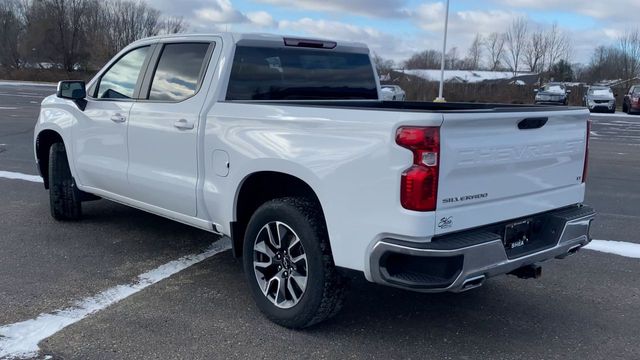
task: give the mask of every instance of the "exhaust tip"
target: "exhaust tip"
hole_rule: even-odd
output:
[[[560,255],[555,258],[559,259],[563,259],[578,252],[583,246],[582,244],[578,244],[580,245],[576,245],[568,250],[565,254]]]
[[[462,285],[460,289],[460,291],[464,291],[479,287],[480,286],[484,283],[485,279],[485,275],[481,275],[479,276],[470,278],[465,280]]]

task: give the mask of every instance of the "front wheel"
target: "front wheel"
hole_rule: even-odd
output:
[[[54,144],[50,147],[49,156],[49,166],[48,170],[49,180],[50,208],[52,217],[57,220],[78,220],[81,216],[81,199],[82,195],[76,184],[69,167],[69,163],[64,144],[59,142]]]
[[[332,256],[325,224],[318,205],[305,198],[290,197],[272,200],[259,207],[249,222],[244,240],[243,259],[245,273],[253,296],[260,310],[271,320],[280,325],[290,328],[304,328],[322,321],[336,314],[341,308],[344,297],[344,279],[336,270]]]

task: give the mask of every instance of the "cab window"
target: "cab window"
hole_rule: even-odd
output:
[[[147,55],[149,51],[149,45],[132,50],[123,56],[104,73],[99,81],[98,90],[96,97],[99,99],[130,99],[132,98],[143,66]]]
[[[175,102],[184,100],[194,95],[200,85],[202,75],[204,72],[205,60],[209,47],[209,43],[178,43],[174,44],[166,44],[163,49],[157,66],[154,73],[148,98],[150,100]]]

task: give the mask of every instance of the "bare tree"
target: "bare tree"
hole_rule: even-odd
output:
[[[557,23],[554,23],[550,29],[545,32],[545,46],[546,50],[545,55],[546,71],[550,70],[553,65],[560,60],[568,60],[571,48],[570,43],[567,37],[559,28]]]
[[[476,34],[473,41],[468,51],[467,56],[464,61],[464,68],[468,70],[477,70],[480,68],[480,64],[482,56],[482,48],[483,40],[481,34],[477,33]]]
[[[19,50],[19,44],[24,32],[25,26],[20,4],[15,0],[2,0],[0,3],[0,65],[9,68],[19,68],[23,65]]]
[[[420,53],[413,54],[409,59],[404,62],[404,67],[408,69],[439,69],[441,62],[441,52],[434,50],[427,50]]]
[[[160,23],[160,28],[159,33],[168,34],[172,34],[183,33],[188,30],[188,26],[185,21],[183,17],[178,17],[170,16],[164,18]]]
[[[373,54],[373,61],[375,65],[379,75],[386,75],[390,73],[393,69],[395,65],[393,60],[391,60],[385,59],[375,52]]]
[[[498,70],[501,66],[501,60],[503,57],[505,45],[505,39],[504,35],[496,32],[489,34],[485,41],[485,47],[488,53],[489,61],[489,69],[492,71]]]
[[[544,33],[541,31],[536,31],[529,34],[527,42],[525,47],[523,50],[523,59],[524,63],[529,67],[529,71],[538,73],[544,71],[544,62],[546,51],[546,43]]]
[[[158,35],[160,28],[160,12],[156,9],[150,7],[143,0],[132,1],[113,0],[104,4],[107,14],[107,29],[109,40],[110,53],[115,54],[130,43],[141,38]]]
[[[460,63],[460,59],[458,57],[458,48],[456,47],[452,47],[447,53],[445,57],[445,68],[450,70],[454,70],[458,68],[459,68]]]
[[[525,51],[527,34],[528,34],[528,22],[526,18],[521,17],[516,19],[511,23],[504,36],[506,48],[506,52],[504,57],[505,61],[515,76],[518,72],[519,66],[522,60],[522,56]]]
[[[85,0],[41,0],[41,1],[49,15],[53,26],[52,41],[53,49],[52,53],[55,57],[51,60],[56,60],[62,65],[64,69],[70,72],[74,70],[75,65],[79,62],[81,53],[84,49],[84,42],[85,30],[82,26],[89,1]]]
[[[640,31],[636,29],[633,31],[628,31],[623,35],[618,38],[618,48],[623,55],[621,63],[622,79],[629,79],[634,77],[640,75]]]

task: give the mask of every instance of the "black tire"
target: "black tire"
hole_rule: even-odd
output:
[[[345,280],[338,272],[334,264],[325,223],[318,206],[307,198],[289,197],[268,201],[258,208],[250,219],[244,240],[243,257],[244,269],[253,297],[262,313],[272,321],[284,327],[296,329],[304,328],[321,322],[336,314],[342,306],[344,300]],[[261,242],[259,236],[264,236],[264,229],[274,223],[276,227],[285,224],[292,232],[285,233],[299,240],[306,258],[303,263],[306,268],[296,267],[301,265],[290,260],[293,267],[289,278],[293,278],[294,272],[298,275],[306,273],[306,287],[295,302],[291,296],[290,307],[286,308],[276,305],[277,300],[267,296],[259,283],[258,276],[266,283],[265,289],[269,292],[271,285],[265,273],[254,270],[254,259],[264,258],[265,254],[253,249]],[[277,264],[278,272],[283,266],[285,271],[282,275],[287,276],[285,263],[281,260],[276,260],[276,255],[272,252],[272,256],[267,255],[270,264]],[[294,258],[291,247],[282,247],[285,236],[281,236],[280,247],[274,250],[282,257],[281,250],[288,248],[290,253],[283,252],[290,259]],[[292,286],[292,280],[281,281]],[[275,284],[278,289],[281,284],[279,279]],[[272,279],[280,276],[276,274],[269,277]]]
[[[622,109],[623,113],[628,113],[628,107],[626,103],[623,103],[623,105]]]
[[[58,142],[53,144],[50,148],[49,155],[49,184],[50,204],[51,214],[54,219],[62,221],[69,220],[78,220],[81,216],[81,193],[76,186],[75,181],[71,174],[65,148],[63,143]]]

